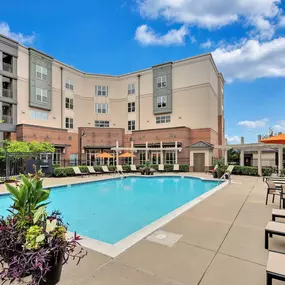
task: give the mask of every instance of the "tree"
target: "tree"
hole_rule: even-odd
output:
[[[278,133],[274,131],[275,130],[271,127],[269,127],[269,130],[267,134],[263,134],[262,137],[262,139],[264,139],[278,135]]]
[[[228,152],[228,161],[232,163],[232,162],[239,163],[240,155],[240,151],[235,149],[229,149]]]

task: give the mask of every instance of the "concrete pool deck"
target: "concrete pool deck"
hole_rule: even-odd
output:
[[[264,249],[264,227],[271,218],[271,210],[278,207],[277,203],[265,206],[266,187],[261,178],[253,177],[233,176],[233,182],[159,229],[168,233],[179,235],[180,239],[171,247],[154,242],[146,238],[136,244],[115,258],[111,258],[92,250],[88,250],[88,256],[84,258],[78,266],[72,261],[65,265],[61,280],[58,284],[63,285],[95,284],[100,285],[160,285],[164,284],[197,285],[265,285],[265,268],[267,260],[268,251]],[[270,241],[270,249],[285,252],[285,238],[275,236]],[[45,186],[72,183],[81,179],[77,177],[60,179],[46,179]],[[274,285],[285,284],[278,281],[273,281]],[[198,175],[198,176],[211,178],[210,175]]]

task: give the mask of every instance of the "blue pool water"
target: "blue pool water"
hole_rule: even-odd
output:
[[[75,231],[80,235],[96,239],[111,244],[115,243],[135,232],[158,219],[199,196],[217,186],[220,182],[212,181],[205,181],[195,178],[165,177],[158,177],[148,178],[138,177],[134,178],[129,177],[124,179],[115,179],[70,186],[55,188],[51,191],[50,200],[53,202],[48,206],[48,210],[60,210],[64,217],[64,221],[69,223],[69,231]],[[8,195],[0,196],[0,215],[7,215],[6,209],[11,204],[11,200]]]

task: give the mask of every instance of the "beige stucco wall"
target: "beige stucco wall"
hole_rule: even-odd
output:
[[[271,152],[263,152],[261,157],[262,159],[262,166],[270,166],[275,167],[277,166],[275,160],[275,153]],[[258,155],[257,153],[253,153],[253,166],[258,166]]]
[[[68,132],[77,132],[79,127],[94,127],[94,120],[110,120],[110,127],[123,128],[127,130],[128,120],[135,120],[137,129],[140,120],[140,129],[166,128],[171,127],[185,126],[194,129],[211,128],[218,133],[218,115],[221,110],[221,101],[219,89],[219,76],[212,62],[212,58],[208,55],[173,63],[172,78],[172,103],[171,123],[156,124],[156,117],[153,113],[153,75],[151,69],[121,76],[103,76],[86,74],[57,61],[53,61],[52,74],[52,109],[48,114],[48,121],[31,119],[30,111],[35,109],[29,107],[29,58],[27,49],[20,45],[18,69],[19,76],[18,89],[18,123],[33,124],[58,128],[65,127],[65,117],[72,117],[74,121],[74,129]],[[95,102],[108,104],[109,114],[95,114]],[[108,86],[108,96],[95,96],[95,85]],[[74,98],[74,110],[65,109],[65,97]],[[127,102],[136,102],[136,113],[128,113]],[[136,94],[128,96],[128,84],[136,84]],[[73,91],[65,89],[66,79],[72,79],[74,87]],[[63,93],[61,97],[61,68],[63,68],[62,78],[63,82]],[[140,74],[140,99],[138,95],[138,74]],[[140,101],[140,119],[138,113]]]
[[[212,166],[212,162],[213,154],[212,150],[206,149],[199,149],[197,150],[190,150],[190,159],[189,163],[190,167],[194,167],[194,154],[197,153],[204,153],[205,155],[205,167],[209,167]]]

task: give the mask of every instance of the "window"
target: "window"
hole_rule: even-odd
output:
[[[47,69],[41,66],[37,65],[36,66],[36,78],[44,80],[47,80]]]
[[[136,94],[135,93],[135,84],[129,84],[128,87],[128,95]]]
[[[129,121],[128,122],[128,130],[135,130],[135,120],[131,120]]]
[[[3,53],[2,60],[3,70],[11,73],[13,72],[13,57],[11,55]]]
[[[65,127],[68,129],[73,129],[73,123],[74,125],[73,121],[73,118],[70,118],[66,117],[65,120]]]
[[[39,88],[36,88],[36,101],[42,102],[43,103],[47,103],[48,101],[47,90]]]
[[[152,164],[159,164],[161,163],[161,159],[160,152],[152,152],[151,154],[151,158]]]
[[[108,104],[102,103],[103,104],[99,103],[96,103],[95,106],[95,113],[99,114],[108,113]]]
[[[128,112],[130,113],[131,112],[135,112],[135,102],[130,102],[132,103],[128,103]]]
[[[39,111],[30,111],[30,117],[31,119],[35,119],[44,120],[44,121],[48,120],[48,113]]]
[[[69,109],[73,110],[73,99],[69,98],[65,98],[65,105],[67,109]]]
[[[157,108],[165,108],[167,104],[167,96],[159,96],[161,97],[157,97]]]
[[[54,153],[53,154],[53,164],[56,165],[60,165],[61,161],[61,152],[62,152],[60,148],[56,148]]]
[[[110,123],[109,121],[97,120],[95,122],[95,127],[100,128],[108,128],[110,124]]]
[[[146,155],[145,151],[141,151],[139,154],[140,161],[140,165],[144,165],[146,162]]]
[[[160,88],[165,88],[167,85],[167,77],[165,76],[160,76],[162,77],[157,77],[157,87]]]
[[[108,96],[108,87],[106,86],[95,86],[95,92],[96,96]]]
[[[165,163],[168,164],[175,164],[176,162],[175,156],[175,152],[166,152],[165,155]]]
[[[156,124],[168,123],[172,120],[171,119],[170,115],[165,115],[167,116],[157,116],[156,119]]]
[[[67,79],[66,83],[65,87],[66,85],[66,89],[68,89],[73,90],[74,86],[73,87],[73,83],[71,79]]]

